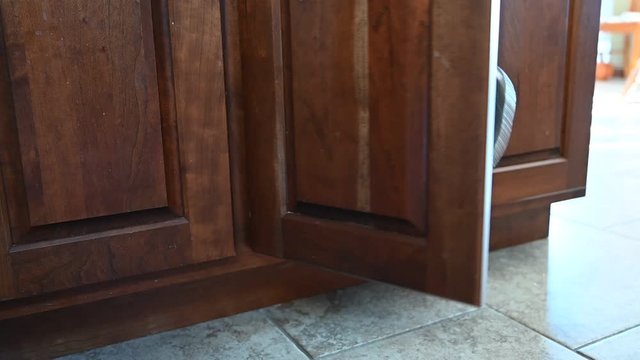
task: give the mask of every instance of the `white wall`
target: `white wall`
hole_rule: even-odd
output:
[[[617,68],[622,69],[624,66],[624,56],[623,52],[624,48],[624,36],[615,34],[602,34],[601,32],[598,52],[603,55],[604,61],[612,63]],[[602,18],[618,15],[628,10],[630,5],[630,0],[602,0],[601,13]]]

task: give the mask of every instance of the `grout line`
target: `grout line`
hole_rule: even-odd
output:
[[[397,333],[392,334],[361,343],[355,345],[351,347],[332,352],[321,355],[318,359],[326,358],[326,357],[349,351],[370,345],[374,343],[379,342],[401,336],[412,332],[421,330],[428,327],[436,325],[445,321],[452,320],[467,315],[476,311],[480,310],[482,308],[473,308],[454,315],[453,315],[425,324],[409,329],[404,330]]]
[[[593,225],[592,223],[571,217],[560,214],[553,214],[550,216],[559,218],[559,220],[565,221],[573,224],[574,225],[578,225],[605,232],[607,227],[611,226],[612,225],[608,225],[604,227]]]
[[[636,237],[634,237],[627,235],[619,233],[609,230],[607,230],[607,233],[611,235],[615,235],[615,236],[624,238],[625,239],[635,241],[639,241],[640,239]]]
[[[640,329],[640,324],[635,325],[616,332],[602,337],[595,340],[589,342],[576,348],[577,350],[581,350],[587,347],[595,344],[599,342],[604,341],[613,337],[617,336],[626,332],[631,331],[636,329]]]
[[[565,217],[562,215],[553,215],[563,221],[569,222],[574,225],[578,225],[586,227],[610,235],[628,240],[633,240],[638,241],[640,239],[627,235],[616,232],[612,229],[618,226],[626,225],[631,223],[640,221],[640,219],[636,219],[615,224],[602,227],[594,225],[585,221],[579,220],[573,218]]]
[[[584,357],[585,359],[592,360],[598,360],[594,358],[581,352],[574,352],[580,356]]]
[[[502,312],[497,309],[487,305],[486,307],[491,310],[519,324],[545,338],[578,355],[583,356],[580,352],[579,354],[576,347],[576,349],[571,348],[569,345],[564,343],[557,339],[552,338],[551,336],[547,335],[536,329],[529,326],[513,317]]]
[[[267,313],[262,314],[267,318],[268,322],[270,323],[278,329],[282,335],[298,349],[305,356],[309,359],[314,359],[314,357],[297,341],[284,329],[272,319],[271,318]]]
[[[633,218],[635,219],[624,221],[625,222],[616,223],[611,225],[607,225],[604,229],[608,229],[606,230],[619,226],[626,225],[640,221],[640,219],[638,218]]]

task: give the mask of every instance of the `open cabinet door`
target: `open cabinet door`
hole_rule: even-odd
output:
[[[388,282],[476,304],[481,303],[487,252],[487,221],[491,168],[492,122],[492,95],[495,64],[491,1],[441,0],[246,0],[239,9],[243,24],[242,47],[247,170],[250,218],[249,230],[255,251],[320,266],[366,278]]]

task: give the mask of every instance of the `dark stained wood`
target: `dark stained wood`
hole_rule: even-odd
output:
[[[13,276],[13,271],[11,267],[11,260],[7,251],[0,251],[0,299],[10,298],[14,296],[15,290]],[[8,222],[8,217],[5,211],[5,199],[4,192],[0,191],[0,247],[6,249],[10,247],[11,234],[10,233],[10,225]]]
[[[245,125],[245,137],[247,160],[247,181],[248,209],[250,216],[248,227],[248,238],[253,248],[258,252],[278,256],[282,255],[281,239],[282,231],[281,217],[285,214],[286,190],[284,182],[286,168],[282,165],[285,158],[283,132],[284,128],[283,71],[282,66],[275,66],[282,61],[281,40],[279,36],[281,9],[279,0],[262,1],[245,1],[241,8],[241,35]]]
[[[30,222],[34,226],[166,206],[167,202],[162,145],[150,2],[113,1],[109,2],[68,1],[61,4],[51,1],[28,2],[4,0],[0,4],[16,111],[16,118]]]
[[[430,1],[403,1],[400,7],[395,0],[369,0],[369,49],[370,115],[371,209],[374,213],[407,220],[423,232],[426,227],[426,188],[427,174],[424,170],[427,162],[427,127],[429,103],[429,75],[430,55],[429,33],[432,26],[430,16]]]
[[[596,59],[590,55],[596,54],[597,48],[600,13],[600,0],[574,0],[572,10],[570,40],[568,61],[571,65],[568,71],[568,80],[569,86],[566,97],[567,101],[566,114],[567,119],[577,119],[565,125],[565,138],[563,144],[563,153],[571,161],[573,165],[567,175],[568,181],[572,184],[586,185],[586,179],[588,160],[588,152],[594,88],[595,82],[595,70]]]
[[[246,244],[248,218],[249,220],[246,178],[246,164],[244,120],[242,70],[240,36],[240,12],[244,2],[240,0],[228,0],[221,3],[223,18],[224,34],[223,38],[228,127],[229,137],[231,186],[233,206],[234,237],[237,244]]]
[[[181,327],[298,298],[311,296],[325,291],[357,284],[358,280],[314,268],[292,263],[262,266],[177,285],[161,287],[153,290],[62,309],[0,321],[0,359],[15,359],[49,358],[130,339],[136,337]]]
[[[502,63],[516,84],[521,83],[523,88],[519,89],[517,116],[511,147],[511,155],[494,172],[493,205],[502,207],[532,198],[540,199],[547,197],[550,204],[559,193],[579,195],[585,191],[589,136],[598,34],[600,0],[565,0],[558,2],[551,1],[547,4],[516,0],[503,5],[503,25],[500,50]],[[561,137],[557,140],[549,141],[540,136],[539,128],[547,128],[551,137],[555,136],[551,130],[552,126],[559,129]],[[546,158],[532,157],[525,155],[542,149],[551,150]],[[533,48],[538,55],[529,55]],[[547,123],[551,118],[554,124]]]
[[[51,10],[50,2],[32,2],[1,1],[3,41],[0,50],[0,128],[2,177],[0,259],[1,280],[0,299],[22,297],[170,269],[235,255],[233,231],[222,36],[221,9],[218,2],[201,1],[185,4],[168,1],[112,2],[108,5],[76,0]],[[29,191],[49,186],[57,190],[63,185],[78,192],[58,198],[42,193],[49,207],[38,209]],[[110,105],[104,119],[96,122],[93,112]],[[161,202],[146,193],[159,187]],[[84,196],[93,191],[98,192],[88,200]],[[35,179],[33,169],[44,172]],[[49,54],[57,59],[49,66]],[[149,200],[153,202],[143,206],[134,205]],[[26,133],[41,126],[46,130]],[[46,168],[33,161],[45,161]],[[125,207],[113,207],[112,201]]]
[[[188,222],[183,218],[141,226],[125,228],[94,234],[12,247],[10,254],[13,272],[19,296],[37,295],[41,293],[156,271],[183,266],[191,262],[192,244],[189,240],[189,231]],[[131,237],[132,232],[137,236]]]
[[[486,74],[479,70],[490,66],[483,60],[487,42],[477,40],[488,32],[488,3],[434,0],[431,6],[430,77],[426,103],[430,104],[427,154],[428,238],[381,230],[372,214],[358,212],[353,218],[368,216],[374,221],[358,224],[307,215],[286,215],[291,185],[286,186],[288,152],[284,134],[287,105],[287,67],[288,26],[279,1],[189,1],[170,0],[169,7],[153,7],[153,17],[166,180],[170,218],[159,217],[148,211],[122,214],[90,221],[84,220],[49,230],[45,227],[31,228],[20,247],[46,253],[58,246],[90,246],[98,249],[103,240],[69,241],[71,237],[110,231],[120,235],[129,226],[153,226],[161,221],[202,221],[208,215],[188,210],[194,194],[208,194],[211,188],[206,176],[190,167],[183,173],[185,158],[200,164],[221,166],[211,170],[221,177],[228,176],[229,167],[205,157],[222,155],[194,145],[212,145],[198,136],[185,153],[174,138],[199,135],[193,129],[177,131],[193,121],[209,137],[226,100],[231,155],[237,256],[7,301],[0,302],[0,358],[47,358],[179,327],[357,283],[355,279],[251,252],[244,240],[267,253],[281,253],[282,228],[296,237],[285,237],[285,251],[312,262],[331,265],[336,268],[418,287],[425,284],[434,292],[478,303],[482,281],[481,202],[478,184],[484,181],[480,123],[486,103]],[[568,127],[560,150],[520,157],[497,172],[498,201],[493,205],[493,238],[511,243],[544,233],[549,201],[582,194],[584,190],[583,176],[588,126]],[[10,190],[24,185],[19,152],[16,126],[3,41],[0,45],[0,119],[0,126],[3,185],[0,201],[0,298],[12,297],[15,290],[9,252],[13,242],[4,196],[15,197],[21,208],[11,210],[29,227],[26,201]],[[587,119],[592,88],[585,73],[592,72],[590,56],[580,57],[593,49],[599,1],[573,1],[569,53],[567,75],[577,87],[567,89],[571,116]],[[218,3],[224,15],[224,62],[227,97],[202,111],[203,99],[219,99],[221,82],[212,76],[221,63],[206,60],[221,54],[206,47],[197,38],[202,31],[212,36],[212,26],[205,21],[219,22]],[[384,6],[397,7],[396,2],[369,0],[369,13],[379,9],[382,32],[369,34],[369,42],[382,41],[385,35],[397,36],[396,45],[406,45]],[[407,86],[400,64],[393,78],[369,79],[370,87]],[[389,98],[379,112],[418,110],[419,100],[398,106],[398,98]],[[371,52],[369,70],[391,59],[410,62],[420,57],[400,59],[384,52]],[[221,249],[233,244],[230,221],[210,235],[226,233],[227,238],[215,236]],[[576,167],[566,178],[551,170],[535,176],[540,168],[572,167],[577,160],[584,159],[583,168]],[[236,5],[240,10],[242,56],[241,72],[234,21]],[[230,213],[229,200],[206,195],[215,205]],[[195,109],[189,109],[187,96],[173,93],[174,80],[177,89],[194,97]],[[118,248],[120,260],[137,254],[124,246]],[[188,83],[218,97],[189,93]],[[135,261],[123,260],[122,269],[133,272]],[[166,244],[165,231],[152,241],[153,245]],[[505,174],[518,173],[517,182],[510,184]],[[249,163],[244,169],[243,144],[245,140]],[[201,49],[206,58],[195,57],[195,49]],[[216,132],[215,140],[226,144],[226,139]],[[186,68],[199,58],[201,67]],[[169,31],[180,33],[168,42]],[[193,191],[182,198],[183,187]],[[210,44],[220,43],[215,34]],[[174,47],[182,50],[174,57]],[[241,113],[246,112],[246,128]],[[396,138],[393,128],[388,136]],[[169,21],[176,21],[169,30]]]
[[[219,2],[203,0],[185,2],[173,0],[169,3],[169,10],[172,38],[176,101],[180,146],[182,155],[181,166],[185,187],[183,191],[184,201],[188,206],[184,216],[190,221],[192,248],[192,260],[203,261],[234,255],[230,180],[229,169],[229,158],[222,37],[221,11]]]
[[[491,247],[496,248],[538,239],[549,229],[544,210],[552,202],[583,196],[585,192],[589,137],[598,33],[600,0],[571,0],[532,2],[517,0],[503,3],[500,48],[500,63],[507,71],[516,85],[518,93],[518,106],[513,136],[507,155],[494,172],[493,195],[493,217]]]
[[[585,195],[585,188],[578,188],[565,191],[526,198],[514,203],[509,203],[501,205],[492,206],[492,216],[500,216],[511,215],[520,212],[544,207],[554,202],[562,201],[578,197],[581,197]]]
[[[442,0],[433,2],[432,19],[431,69],[432,83],[430,91],[431,104],[428,134],[428,190],[427,195],[429,232],[427,242],[428,253],[427,272],[427,285],[436,294],[477,304],[482,303],[482,290],[485,283],[484,273],[487,265],[483,260],[486,242],[482,235],[485,224],[485,204],[491,200],[485,198],[485,181],[491,181],[485,177],[487,163],[485,149],[487,137],[486,124],[489,74],[487,70],[496,65],[490,62],[491,43],[497,40],[491,35],[491,3],[486,1],[472,2],[461,0]],[[459,103],[464,98],[464,107]]]
[[[243,56],[249,190],[252,231],[250,235],[256,250],[368,276],[475,303],[480,303],[483,271],[483,228],[485,201],[485,158],[490,40],[490,2],[439,1],[415,3],[372,1],[279,2],[246,1]],[[428,237],[389,232],[374,226],[378,209],[385,201],[373,202],[377,196],[390,201],[388,209],[379,211],[383,215],[428,224]],[[361,155],[380,157],[367,171],[359,171]],[[406,266],[383,272],[382,254],[395,264],[407,261]],[[381,186],[370,193],[370,208],[359,192],[358,186]],[[361,136],[368,137],[369,145],[362,153]],[[418,199],[426,209],[406,205]],[[361,129],[363,119],[368,121],[368,132]],[[399,237],[413,244],[406,249]],[[370,216],[374,221],[352,221]],[[462,28],[456,25],[462,21],[469,26]],[[369,89],[369,97],[359,93]],[[318,205],[314,211],[303,210]],[[458,105],[465,98],[465,107]]]
[[[559,148],[553,148],[551,149],[543,150],[539,151],[531,152],[524,154],[519,154],[515,156],[511,156],[503,157],[499,162],[499,167],[506,167],[514,165],[519,165],[529,163],[535,163],[535,162],[547,160],[559,157],[561,153]]]
[[[358,211],[407,220],[424,231],[426,219],[426,129],[428,104],[429,16],[429,2],[405,2],[396,7],[388,0],[376,1],[341,1],[289,2],[288,17],[291,37],[290,52],[292,113],[288,119],[293,129],[295,184],[293,201]]]
[[[518,95],[518,107],[511,141],[505,156],[521,155],[543,150],[560,149],[563,129],[565,82],[567,63],[569,11],[571,0],[555,0],[527,1],[517,0],[504,2],[501,7],[500,50],[499,64],[512,79]]]
[[[568,166],[568,159],[561,157],[550,159],[521,164],[506,166],[502,166],[495,169],[493,186],[495,190],[493,197],[493,205],[495,206],[518,202],[523,199],[568,190],[567,178],[563,176]],[[576,188],[584,188],[584,185],[580,185]]]
[[[8,206],[7,195],[12,196],[4,190],[8,183],[20,184],[14,176],[16,173],[14,166],[19,165],[8,160],[15,157],[13,157],[12,149],[18,149],[17,137],[10,137],[10,143],[4,143],[5,146],[0,147],[0,164],[3,164],[2,169],[3,186],[0,187],[0,218],[0,299],[13,297],[15,292],[13,277],[8,251],[2,249],[9,249],[12,244],[11,231],[11,225],[8,210]],[[13,117],[13,102],[12,95],[7,86],[0,86],[0,119],[9,119]],[[6,49],[4,43],[4,35],[3,27],[0,25],[0,84],[8,84],[10,80],[7,63]],[[15,133],[15,122],[5,121],[0,121],[0,138],[4,141],[7,138],[1,134],[10,135]]]
[[[167,199],[169,210],[179,216],[183,216],[185,207],[182,190],[183,183],[180,166],[180,153],[176,106],[176,99],[174,79],[172,49],[168,7],[168,0],[161,0],[154,3],[152,13],[158,84],[158,92],[161,100],[160,105],[162,121],[162,140],[164,152]]]
[[[283,1],[284,15],[281,21],[288,23],[291,40],[286,51],[290,52],[290,99],[292,110],[287,121],[293,129],[293,154],[295,174],[292,179],[295,193],[293,201],[309,203],[365,212],[370,212],[370,189],[368,185],[370,167],[369,148],[369,100],[368,75],[361,74],[362,79],[357,79],[356,51],[362,52],[363,61],[368,65],[368,47],[366,43],[356,43],[355,32],[368,32],[366,21],[361,29],[356,29],[355,8],[360,1],[331,1]],[[360,134],[360,126],[366,126],[366,134]],[[368,197],[359,201],[359,191],[366,191],[361,197]],[[364,112],[365,120],[359,119],[359,112]],[[358,91],[363,92],[363,99],[358,98]],[[367,153],[359,154],[361,145]],[[360,160],[360,155],[367,157]],[[361,190],[359,186],[367,187]]]
[[[130,295],[140,292],[166,287],[176,286],[228,274],[282,263],[284,260],[255,253],[242,245],[238,246],[238,255],[210,262],[183,267],[166,271],[140,275],[103,283],[90,285],[7,301],[0,302],[0,320],[19,317],[58,309]]]
[[[306,216],[290,214],[283,219],[284,233],[284,254],[286,258],[297,259],[336,270],[341,272],[378,280],[395,283],[407,287],[423,290],[426,282],[426,264],[428,260],[426,246],[423,239],[396,233],[377,230],[364,226],[360,227],[338,222],[316,219]]]
[[[549,235],[550,206],[546,205],[545,207],[521,210],[510,214],[492,216],[491,230],[490,250],[496,250],[545,238]]]

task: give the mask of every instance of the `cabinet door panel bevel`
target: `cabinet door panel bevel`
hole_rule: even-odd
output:
[[[220,2],[203,0],[186,3],[171,0],[109,1],[74,0],[65,2],[0,0],[2,40],[0,51],[0,126],[3,191],[0,251],[0,299],[22,297],[219,259],[235,255],[232,218]]]

